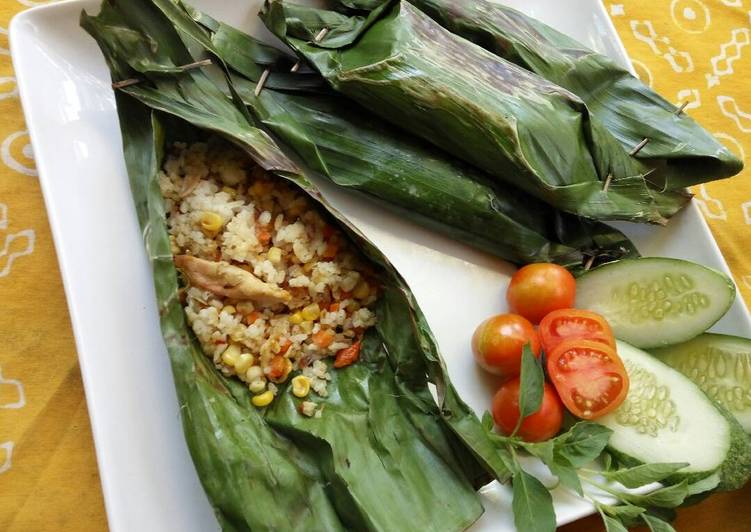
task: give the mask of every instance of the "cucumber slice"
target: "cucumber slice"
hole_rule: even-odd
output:
[[[718,271],[684,260],[664,258],[641,258],[613,262],[597,268],[581,276],[577,281],[576,307],[594,311],[607,318],[616,337],[640,348],[661,347],[686,341],[704,332],[724,315],[735,299],[735,285],[729,277]]]
[[[734,336],[706,333],[684,343],[651,351],[651,353],[665,363],[682,373],[694,382],[712,399],[719,403],[734,415],[746,432],[751,432],[751,340]]]
[[[742,486],[751,475],[751,439],[733,417],[709,398],[688,378],[645,352],[620,341],[616,345],[631,380],[627,399],[618,409],[596,421],[614,431],[609,443],[612,453],[627,465],[637,465],[643,463],[684,462],[691,464],[669,479],[669,483],[686,478],[692,482],[715,473],[721,475],[719,489],[735,489]]]

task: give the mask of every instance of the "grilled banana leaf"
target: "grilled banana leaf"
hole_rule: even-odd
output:
[[[96,18],[82,13],[81,24],[100,45],[114,80],[136,78],[141,81],[116,93],[126,161],[135,205],[152,268],[165,343],[170,356],[185,434],[198,474],[225,531],[264,529],[281,530],[463,530],[483,512],[475,488],[494,477],[505,481],[509,474],[473,412],[464,404],[452,386],[430,330],[407,285],[382,254],[321,198],[319,193],[270,137],[251,123],[243,105],[224,96],[228,89],[201,71],[180,68],[194,61],[186,46],[207,36],[182,23],[182,10],[169,0],[108,0]],[[178,294],[179,282],[172,260],[162,200],[157,179],[164,147],[170,140],[200,137],[217,133],[246,151],[259,165],[301,187],[335,219],[379,269],[384,292],[376,310],[380,322],[363,347],[363,363],[334,373],[337,395],[319,420],[310,420],[291,410],[289,391],[282,387],[279,402],[261,411],[250,405],[248,391],[240,382],[224,376],[208,361],[187,325]],[[436,385],[438,401],[434,400],[427,383]]]
[[[364,15],[350,15],[272,0],[267,0],[261,15],[268,28],[317,69],[334,89],[348,96],[375,113],[476,166],[493,176],[520,188],[560,210],[598,219],[616,219],[662,223],[686,204],[688,197],[684,191],[664,192],[655,189],[645,177],[647,167],[629,154],[591,114],[576,95],[447,31],[406,1],[391,0]],[[329,30],[323,38],[313,42],[323,28]]]
[[[666,189],[674,189],[735,175],[742,170],[743,163],[697,123],[608,57],[593,51],[582,44],[539,21],[511,8],[489,0],[408,0],[447,29],[540,76],[571,91],[585,102],[590,111],[627,150],[634,148],[646,137],[650,140],[635,156],[652,167],[660,169],[660,178]],[[380,5],[384,0],[338,0],[347,7],[368,9]]]
[[[284,91],[275,90],[267,83],[259,96],[255,95],[256,83],[260,78],[263,65],[272,69],[269,79],[288,70],[288,57],[278,57],[278,61],[263,63],[264,59],[280,52],[235,29],[211,19],[204,14],[193,12],[193,17],[210,30],[213,49],[230,67],[240,74],[231,78],[238,95],[248,105],[252,115],[295,152],[307,166],[342,187],[358,191],[379,199],[405,217],[514,263],[555,262],[577,271],[589,256],[605,261],[638,254],[630,241],[616,229],[558,211],[516,188],[499,182],[420,139],[393,126],[359,106],[336,94],[292,92],[293,85],[286,86]],[[248,52],[239,56],[237,49]]]

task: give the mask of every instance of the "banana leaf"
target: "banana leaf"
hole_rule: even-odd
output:
[[[225,96],[228,89],[201,71],[176,68],[194,61],[186,44],[206,37],[171,21],[180,14],[170,0],[108,0],[97,17],[82,13],[81,25],[98,43],[110,68],[113,81],[137,77],[141,82],[116,92],[125,155],[134,201],[152,266],[163,335],[171,361],[186,440],[202,483],[224,530],[463,530],[483,512],[475,489],[492,478],[505,481],[510,475],[478,420],[454,390],[430,330],[406,283],[383,255],[345,219],[322,200],[318,191],[269,136],[251,123],[243,105]],[[288,389],[282,387],[274,405],[261,411],[250,405],[248,390],[238,381],[222,376],[203,353],[186,322],[178,295],[180,283],[172,262],[164,209],[157,178],[165,145],[172,140],[201,138],[211,134],[220,135],[246,151],[260,166],[302,188],[348,233],[355,244],[379,269],[383,294],[376,309],[378,323],[363,343],[362,363],[335,372],[322,418],[307,419],[291,407]],[[437,399],[429,392],[428,383],[435,384]]]
[[[627,150],[634,148],[646,137],[650,141],[635,156],[653,168],[661,167],[660,176],[665,189],[675,189],[732,176],[742,171],[743,163],[709,133],[685,113],[679,113],[677,108],[608,57],[593,51],[581,43],[514,9],[489,0],[408,0],[447,29],[528,70],[574,93],[586,103],[590,111]],[[368,9],[382,4],[384,0],[338,0],[347,7]]]
[[[253,94],[264,67],[271,67],[271,76],[288,71],[289,58],[280,56],[276,62],[264,61],[273,55],[283,53],[201,13],[194,11],[190,14],[211,32],[212,50],[240,75],[232,75],[231,81],[241,99],[248,105],[252,115],[295,152],[307,166],[340,186],[377,198],[404,217],[514,263],[555,262],[578,272],[588,256],[595,257],[597,262],[638,255],[632,243],[616,229],[555,210],[537,199],[490,177],[427,143],[391,125],[359,106],[336,94],[297,92],[293,84],[284,87],[284,91],[274,89],[267,83],[259,96]]]
[[[650,169],[629,154],[591,114],[576,95],[453,34],[405,1],[391,0],[364,15],[350,15],[271,0],[267,0],[261,15],[268,28],[320,72],[334,89],[389,121],[417,135],[481,169],[493,177],[508,182],[560,210],[601,220],[614,219],[662,223],[685,205],[690,197],[683,191],[660,191],[644,177]],[[323,27],[330,31],[318,42],[313,41]]]

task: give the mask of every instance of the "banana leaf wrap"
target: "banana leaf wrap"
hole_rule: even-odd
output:
[[[555,262],[578,272],[589,256],[597,258],[595,263],[638,254],[632,243],[619,231],[604,224],[560,212],[518,189],[497,181],[426,142],[395,127],[345,98],[330,92],[297,92],[293,83],[278,90],[266,85],[259,96],[253,94],[264,67],[272,68],[270,78],[287,73],[290,61],[287,55],[199,12],[191,12],[192,16],[210,31],[214,50],[238,75],[231,75],[232,84],[255,118],[301,158],[306,166],[340,186],[376,197],[408,219],[517,264],[536,262]],[[276,62],[263,61],[275,54],[279,55]]]
[[[631,150],[647,137],[650,141],[635,156],[652,167],[661,169],[654,177],[667,189],[675,189],[732,176],[742,171],[743,163],[687,114],[678,113],[678,109],[610,58],[595,52],[579,42],[541,22],[514,9],[488,0],[408,0],[447,29],[538,75],[574,93],[586,103],[590,111],[627,150]],[[382,4],[384,0],[338,0],[346,7],[368,9]]]
[[[99,44],[115,81],[136,77],[142,81],[116,93],[125,157],[136,210],[152,266],[163,335],[170,358],[185,435],[196,469],[224,530],[463,530],[483,512],[476,489],[494,477],[504,482],[510,475],[476,416],[454,390],[431,332],[407,285],[386,258],[343,217],[324,202],[317,190],[267,134],[252,125],[242,103],[224,96],[228,89],[201,71],[176,68],[194,61],[188,46],[205,36],[177,24],[184,11],[168,0],[109,0],[96,18],[82,13],[81,25]],[[162,198],[157,178],[165,145],[170,141],[203,138],[211,134],[220,135],[246,151],[260,166],[300,187],[343,228],[358,247],[379,269],[383,293],[376,309],[378,324],[364,340],[360,363],[333,373],[323,416],[319,419],[300,416],[285,385],[273,405],[261,410],[250,405],[250,395],[242,382],[223,376],[206,357],[186,321],[178,293],[181,284],[173,264]],[[435,383],[437,401],[428,389],[428,382]]]
[[[690,197],[683,191],[657,191],[644,176],[649,169],[632,156],[589,113],[583,102],[576,95],[449,32],[407,2],[392,0],[361,16],[267,0],[261,16],[268,28],[320,72],[333,88],[394,124],[404,128],[497,178],[520,188],[560,210],[592,218],[662,223],[685,205]],[[330,30],[319,42],[312,42],[323,28]]]

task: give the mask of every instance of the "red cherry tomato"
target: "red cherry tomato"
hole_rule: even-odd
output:
[[[540,409],[523,420],[517,433],[523,440],[530,442],[540,442],[554,437],[560,430],[563,418],[564,409],[560,399],[552,386],[546,382],[544,386],[543,398]],[[492,412],[495,423],[504,434],[511,435],[520,417],[519,404],[520,378],[517,377],[501,385],[493,399]]]
[[[604,317],[591,311],[574,309],[559,309],[548,314],[543,318],[539,326],[539,333],[542,345],[546,353],[551,353],[559,344],[568,339],[579,338],[603,343],[615,349],[616,345],[613,333],[608,323]]]
[[[521,316],[513,314],[502,314],[490,318],[481,323],[476,329],[472,339],[472,348],[477,363],[487,371],[505,378],[516,376],[520,373],[521,358],[524,345],[529,344],[534,354],[539,357],[540,351],[540,343],[538,335],[531,323]]]
[[[566,408],[576,416],[585,419],[596,419],[612,411],[622,404],[627,395],[629,387],[628,375],[620,358],[614,349],[602,343],[579,339],[573,339],[562,342],[555,350],[547,354],[547,366],[548,374]]]
[[[571,273],[559,265],[548,263],[538,263],[524,266],[515,273],[511,280],[507,293],[507,301],[512,312],[522,315],[536,325],[549,313],[557,309],[573,307],[575,298],[576,282]]]

